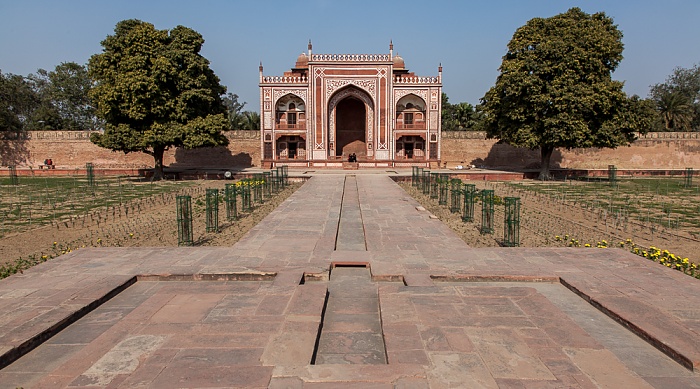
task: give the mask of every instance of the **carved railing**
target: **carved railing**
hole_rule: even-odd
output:
[[[426,125],[423,121],[423,123],[405,124],[401,123],[397,123],[396,128],[396,129],[400,130],[409,129],[420,130],[424,130],[426,129]]]
[[[304,130],[307,128],[306,127],[305,123],[289,124],[279,123],[274,127],[279,130]]]
[[[312,54],[311,61],[336,62],[370,62],[391,61],[391,58],[389,54]]]
[[[262,83],[277,83],[300,84],[304,84],[308,83],[308,77],[304,76],[263,76]]]
[[[394,76],[394,84],[440,84],[438,77],[428,77]]]

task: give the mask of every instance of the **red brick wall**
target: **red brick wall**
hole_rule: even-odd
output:
[[[575,169],[606,169],[608,165],[614,165],[620,169],[683,169],[689,166],[700,170],[700,133],[651,133],[634,142],[632,146],[613,149],[592,149],[556,150],[552,158],[552,166]],[[90,143],[87,132],[48,131],[31,133],[28,140],[0,140],[0,165],[37,166],[50,157],[59,168],[83,168],[86,162],[92,162],[96,168],[140,168],[153,166],[153,157],[140,153],[125,154],[101,148]],[[453,167],[461,163],[500,169],[538,168],[539,164],[539,152],[499,144],[494,140],[485,139],[483,133],[446,133],[442,136],[442,161]],[[260,166],[260,140],[258,131],[236,131],[228,134],[230,145],[226,147],[189,150],[171,150],[166,153],[164,161],[165,166],[182,167],[194,166],[201,167],[239,167]]]
[[[5,165],[30,166],[36,167],[49,157],[58,168],[84,168],[86,162],[92,162],[96,168],[134,168],[153,167],[154,162],[152,156],[142,153],[132,153],[114,152],[97,146],[89,142],[89,132],[55,131],[29,132],[29,139],[21,140],[0,140],[0,164]],[[182,167],[192,166],[205,167],[235,166],[240,167],[260,166],[260,146],[259,131],[235,131],[227,133],[230,143],[228,147],[207,148],[191,150],[175,149],[166,151],[163,162],[165,166]]]
[[[554,151],[551,162],[552,166],[573,169],[605,169],[610,165],[614,165],[620,169],[683,169],[687,167],[700,168],[700,133],[649,133],[636,141],[630,146],[625,146],[614,149],[558,149]],[[484,133],[455,133],[443,132],[442,141],[442,161],[448,163],[448,167],[453,167],[461,163],[500,169],[538,168],[540,163],[539,150],[530,150],[497,143],[495,139],[485,139]]]

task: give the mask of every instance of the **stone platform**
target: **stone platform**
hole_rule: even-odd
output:
[[[193,388],[197,387],[314,388],[577,388],[700,388],[700,281],[618,249],[530,248],[470,248],[447,227],[426,212],[385,174],[344,175],[327,173],[313,177],[234,246],[187,248],[112,248],[79,250],[0,281],[0,388]]]

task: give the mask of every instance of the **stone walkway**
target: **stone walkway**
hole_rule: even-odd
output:
[[[700,281],[618,249],[471,248],[419,206],[386,175],[325,175],[313,177],[233,247],[167,248],[112,248],[79,250],[0,281],[0,388],[266,387],[273,388],[521,388],[525,387],[638,388],[700,388]]]

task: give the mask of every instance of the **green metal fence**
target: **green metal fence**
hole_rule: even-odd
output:
[[[462,180],[454,178],[456,179],[451,179],[450,184],[450,211],[453,213],[459,213],[461,209],[462,203]]]
[[[177,209],[178,239],[178,246],[192,246],[193,244],[192,215],[191,196],[187,195],[181,195],[176,197]]]
[[[439,188],[438,203],[441,205],[447,205],[449,196],[450,184],[449,174],[445,173],[440,173],[438,176],[438,184]]]
[[[423,170],[422,172],[421,185],[421,190],[424,195],[429,195],[430,193],[430,182],[431,172],[428,170]]]
[[[478,193],[476,190],[476,184],[465,184],[462,191],[463,197],[462,220],[465,222],[474,222],[474,205],[476,201],[476,197]]]
[[[225,196],[226,210],[227,220],[230,221],[236,220],[238,217],[237,202],[238,192],[238,188],[235,183],[225,184]]]
[[[430,175],[430,187],[429,192],[431,200],[432,199],[437,199],[439,195],[439,177],[440,173],[435,172],[431,172]]]
[[[206,232],[219,232],[218,214],[219,194],[219,190],[214,188],[210,188],[206,190]]]
[[[18,185],[19,183],[19,181],[15,165],[11,165],[9,166],[8,167],[9,171],[10,183],[12,185]]]
[[[238,182],[241,184],[239,188],[241,196],[241,207],[242,211],[247,212],[251,211],[253,207],[252,206],[251,190],[250,179],[244,179]]]
[[[690,188],[692,187],[693,169],[694,168],[686,168],[685,173],[685,180],[684,185],[686,188]]]
[[[482,212],[481,231],[482,234],[494,234],[494,191],[492,190],[485,189],[481,191]]]
[[[616,186],[617,184],[617,169],[615,165],[608,165],[608,178],[610,186]]]
[[[88,186],[93,187],[95,183],[94,168],[93,164],[87,161],[86,166],[86,173]]]
[[[503,245],[509,247],[515,247],[519,246],[520,206],[520,198],[514,197],[505,197],[504,200],[505,205],[504,226],[504,238]]]

